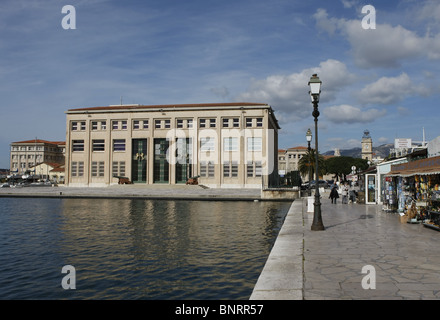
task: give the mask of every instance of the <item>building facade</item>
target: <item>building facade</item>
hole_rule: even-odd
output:
[[[32,171],[32,168],[41,163],[46,162],[64,164],[65,160],[65,141],[49,141],[38,139],[34,139],[32,140],[20,141],[11,143],[10,148],[10,172],[14,174],[23,174],[27,171]]]
[[[102,107],[71,109],[67,111],[66,160],[66,168],[65,183],[71,186],[104,186],[118,183],[118,177],[127,177],[132,183],[145,184],[175,184],[186,183],[189,178],[198,176],[198,182],[209,187],[262,187],[277,183],[277,174],[278,124],[272,108],[266,104],[244,103],[153,105],[117,105]]]

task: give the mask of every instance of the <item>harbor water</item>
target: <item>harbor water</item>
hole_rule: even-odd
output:
[[[249,299],[289,208],[290,202],[139,200],[117,199],[84,199],[0,198],[0,299],[138,299],[157,300],[161,299],[230,300]],[[75,282],[75,289],[65,289],[62,285],[63,278],[68,277]],[[72,265],[74,272],[62,272],[63,266]]]

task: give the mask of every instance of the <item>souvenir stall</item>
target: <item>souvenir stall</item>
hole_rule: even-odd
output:
[[[440,231],[440,157],[434,157],[392,166],[392,169],[385,179],[389,182],[389,204],[393,206],[401,216],[401,222],[416,223],[422,223],[427,227],[435,229]],[[396,199],[396,204],[393,203]]]

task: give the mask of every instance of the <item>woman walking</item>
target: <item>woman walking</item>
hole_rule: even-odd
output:
[[[333,203],[337,204],[336,203],[337,198],[339,198],[338,188],[336,184],[333,184],[330,194],[329,198],[331,199],[332,203]]]

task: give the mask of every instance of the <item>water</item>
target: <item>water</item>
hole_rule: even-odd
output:
[[[26,199],[0,198],[0,299],[232,299],[248,299],[259,276],[291,203],[253,202],[174,201],[101,199]],[[72,265],[76,272],[76,289],[66,290],[61,287],[61,280],[67,275],[60,272],[65,265]]]

